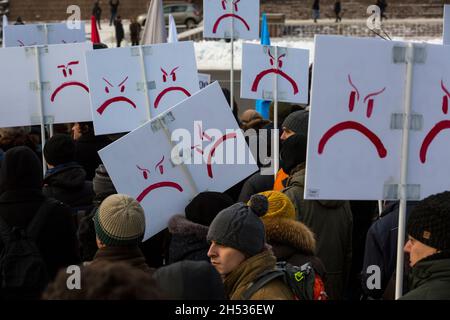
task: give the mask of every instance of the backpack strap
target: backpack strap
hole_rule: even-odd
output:
[[[51,198],[46,198],[29,224],[26,230],[26,234],[31,238],[35,240],[36,240],[43,225],[45,224],[47,215],[51,210],[54,207],[60,202]]]
[[[270,270],[263,273],[252,283],[250,285],[246,291],[242,294],[242,299],[245,300],[249,300],[254,294],[268,283],[273,280],[279,277],[283,277],[284,275],[284,271],[280,270]]]

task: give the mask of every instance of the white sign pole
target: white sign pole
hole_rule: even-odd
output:
[[[45,131],[44,113],[43,106],[43,96],[42,91],[43,91],[41,79],[41,73],[40,58],[39,47],[35,46],[36,65],[37,81],[37,88],[39,92],[38,97],[39,115],[40,119],[41,135],[41,145],[42,157],[43,173],[44,177],[47,169],[44,154],[44,147],[46,142]]]
[[[274,182],[276,179],[279,168],[279,145],[278,112],[278,78],[277,74],[274,74],[274,87],[273,91],[274,111]],[[275,54],[274,57],[278,58],[278,47],[274,46],[275,50]],[[278,63],[274,63],[277,70],[278,68]],[[269,49],[270,51],[270,46]]]
[[[47,45],[49,44],[48,29],[48,25],[46,24],[44,24],[45,41],[46,46]]]
[[[413,78],[414,54],[414,44],[409,43],[406,49],[406,58],[407,68],[405,90],[405,101],[403,123],[402,150],[401,159],[401,172],[399,190],[399,199],[400,199],[398,227],[397,252],[396,283],[395,298],[398,299],[402,296],[404,263],[404,251],[403,251],[405,235],[406,217],[407,187],[408,163],[409,141],[409,127],[411,111],[412,86]]]
[[[150,120],[151,118],[151,107],[149,95],[148,91],[146,70],[144,58],[144,51],[142,46],[139,46],[139,51],[141,66],[142,73],[142,77],[144,81],[144,88],[146,103],[147,119]]]
[[[231,59],[230,80],[230,106],[232,111],[234,111],[234,20],[232,17],[231,22]],[[234,6],[231,6],[231,13],[234,14]]]

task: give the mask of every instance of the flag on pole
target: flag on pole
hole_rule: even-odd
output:
[[[92,15],[91,18],[91,42],[94,43],[99,43],[101,42],[99,34],[97,27],[97,24],[96,19],[94,15]]]
[[[269,110],[271,102],[272,101],[266,100],[257,100],[255,104],[255,108],[257,112],[261,114],[264,119],[269,119]],[[270,45],[270,36],[265,12],[262,15],[261,36],[261,44],[264,45]]]
[[[162,0],[152,0],[150,4],[146,19],[145,27],[142,35],[141,44],[144,45],[163,43],[167,42],[165,23],[163,12]]]
[[[2,27],[2,35],[3,33],[2,38],[3,36],[2,41],[2,46],[4,49],[6,44],[5,41],[5,28],[8,24],[8,20],[6,14],[3,14]]]
[[[173,17],[170,13],[169,16],[169,35],[167,41],[169,43],[174,43],[178,42],[176,25]]]

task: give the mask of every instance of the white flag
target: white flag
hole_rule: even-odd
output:
[[[162,0],[152,0],[150,4],[142,37],[141,41],[141,45],[155,44],[160,43],[167,43],[164,17],[163,13],[163,9]]]
[[[169,18],[169,35],[167,41],[169,43],[174,43],[178,42],[176,25],[174,19],[172,15],[170,13]]]

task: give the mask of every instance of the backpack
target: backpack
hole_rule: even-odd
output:
[[[36,244],[36,240],[46,220],[46,216],[55,202],[55,200],[46,199],[26,228],[11,227],[6,224],[4,220],[0,217],[0,241],[5,245],[0,254],[0,291],[3,296],[14,297],[14,296],[23,297],[39,295],[48,283],[49,278],[46,265],[40,252]]]
[[[281,277],[283,281],[292,291],[294,300],[327,300],[328,297],[326,293],[324,284],[321,278],[314,270],[313,266],[309,262],[299,267],[295,266],[283,261],[284,262],[277,262],[275,269],[266,271],[257,277],[243,295],[243,299],[248,300],[260,289],[268,283],[273,280]]]

